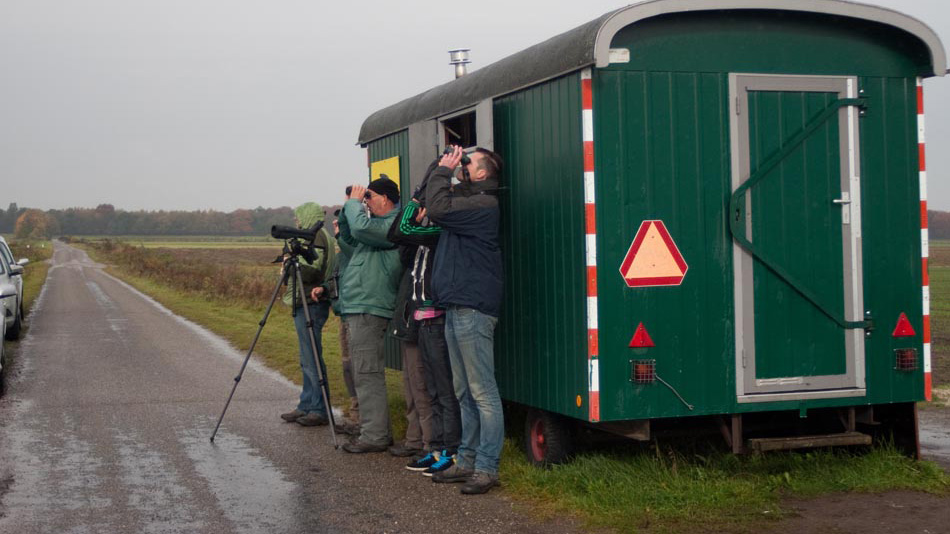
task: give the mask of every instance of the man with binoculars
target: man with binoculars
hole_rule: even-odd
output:
[[[483,494],[498,484],[498,468],[504,433],[502,405],[494,375],[493,336],[500,311],[503,287],[502,259],[499,244],[500,211],[497,196],[502,159],[492,151],[480,148],[467,156],[460,147],[453,147],[439,159],[439,166],[428,176],[424,201],[428,217],[442,229],[434,259],[432,287],[436,303],[446,309],[445,330],[455,391],[460,407],[462,428],[460,444],[453,467],[433,474],[433,482],[464,482],[460,492],[467,494]],[[460,183],[452,187],[451,178],[456,169]]]
[[[360,424],[360,436],[342,448],[350,453],[385,452],[392,441],[385,381],[383,343],[386,330],[394,309],[396,293],[402,270],[397,247],[387,240],[387,232],[398,211],[399,195],[398,186],[390,179],[382,177],[371,182],[369,186],[352,185],[338,220],[340,248],[348,250],[349,262],[340,282],[341,310],[349,331],[349,344],[352,372],[359,406]],[[369,213],[364,208],[364,201]]]

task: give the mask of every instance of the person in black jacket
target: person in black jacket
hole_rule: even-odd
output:
[[[414,255],[407,269],[411,284],[412,317],[417,325],[418,333],[418,344],[423,367],[423,376],[431,410],[430,441],[425,454],[415,458],[407,464],[406,468],[430,477],[451,467],[461,439],[460,410],[453,383],[453,377],[445,335],[445,310],[435,304],[431,286],[433,259],[442,229],[427,219],[424,204],[424,188],[429,176],[439,163],[437,159],[427,170],[425,179],[389,230],[389,241],[412,248]]]
[[[502,406],[494,374],[493,337],[500,311],[503,287],[502,259],[499,244],[500,213],[497,196],[502,163],[500,158],[489,150],[477,148],[462,166],[464,151],[455,146],[452,151],[442,157],[437,168],[430,174],[425,192],[428,217],[443,229],[435,255],[432,288],[436,305],[446,308],[445,334],[450,357],[455,391],[461,410],[462,434],[455,465],[433,476],[434,482],[464,482],[460,492],[467,494],[483,494],[498,484],[498,468],[504,434]],[[450,178],[457,167],[460,183],[452,187]]]

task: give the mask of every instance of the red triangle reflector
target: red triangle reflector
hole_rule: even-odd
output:
[[[642,322],[639,324],[631,341],[629,347],[634,348],[654,347],[654,344]]]
[[[911,325],[905,313],[902,312],[899,317],[896,327],[892,335],[894,337],[912,337],[917,334]]]

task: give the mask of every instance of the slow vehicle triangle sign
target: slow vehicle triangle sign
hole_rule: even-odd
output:
[[[620,273],[629,287],[640,287],[680,285],[688,269],[687,265],[664,224],[660,219],[643,221],[620,267]]]

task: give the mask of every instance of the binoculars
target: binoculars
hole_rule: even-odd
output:
[[[350,195],[352,190],[352,186],[347,186],[345,190],[345,194],[348,198]],[[364,199],[368,199],[372,197],[371,196],[368,191],[364,193]]]
[[[470,157],[466,154],[463,153],[462,158],[461,156],[460,163],[463,165],[468,165],[471,161]],[[452,146],[448,146],[443,150],[443,155],[447,155],[451,154],[454,150]]]

